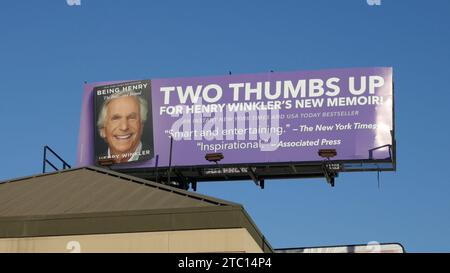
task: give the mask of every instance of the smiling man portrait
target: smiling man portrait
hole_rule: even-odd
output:
[[[98,133],[107,145],[108,149],[102,151],[98,150],[96,153],[98,159],[112,159],[116,164],[121,163],[139,161],[151,158],[152,150],[151,143],[144,141],[142,138],[144,130],[148,117],[149,110],[147,101],[143,95],[143,90],[133,90],[127,86],[114,90],[121,90],[103,98],[104,100],[98,113],[97,122]]]

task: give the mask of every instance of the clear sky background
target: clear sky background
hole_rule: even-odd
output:
[[[0,180],[41,173],[43,146],[50,145],[70,163],[75,164],[83,82],[199,76],[250,73],[356,67],[389,66],[394,67],[398,171],[381,173],[379,188],[376,173],[342,173],[333,189],[322,179],[266,181],[266,189],[261,190],[252,181],[199,184],[198,192],[243,204],[274,248],[358,244],[372,241],[401,243],[410,252],[450,252],[450,179],[448,174],[450,149],[450,0],[382,0],[380,6],[369,6],[365,0],[217,1],[81,0],[81,6],[68,6],[65,0],[3,0],[0,6]]]

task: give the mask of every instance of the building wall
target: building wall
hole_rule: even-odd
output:
[[[35,237],[21,238],[12,238],[0,239],[0,252],[18,252],[22,253],[29,252],[41,253],[46,252],[84,252],[88,253],[97,252],[158,252],[165,253],[188,252],[192,253],[199,252],[242,252],[259,253],[263,252],[259,245],[248,232],[245,228],[238,228],[234,229],[221,229],[199,230],[154,232],[82,235],[66,236]]]

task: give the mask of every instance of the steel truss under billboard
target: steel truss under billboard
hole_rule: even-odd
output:
[[[78,151],[78,166],[95,165],[107,165],[116,170],[156,181],[175,181],[182,183],[203,181],[242,180],[251,179],[263,185],[264,179],[289,178],[326,177],[331,184],[339,172],[372,171],[392,171],[396,169],[395,150],[394,103],[392,68],[377,67],[373,68],[339,69],[329,70],[204,77],[142,80],[138,81],[93,83],[84,85],[84,90]]]

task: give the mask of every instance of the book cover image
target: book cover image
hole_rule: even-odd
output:
[[[109,160],[117,164],[145,161],[154,158],[152,110],[151,95],[151,80],[142,80],[95,87],[93,91],[94,101],[94,154],[96,163],[102,160]]]

